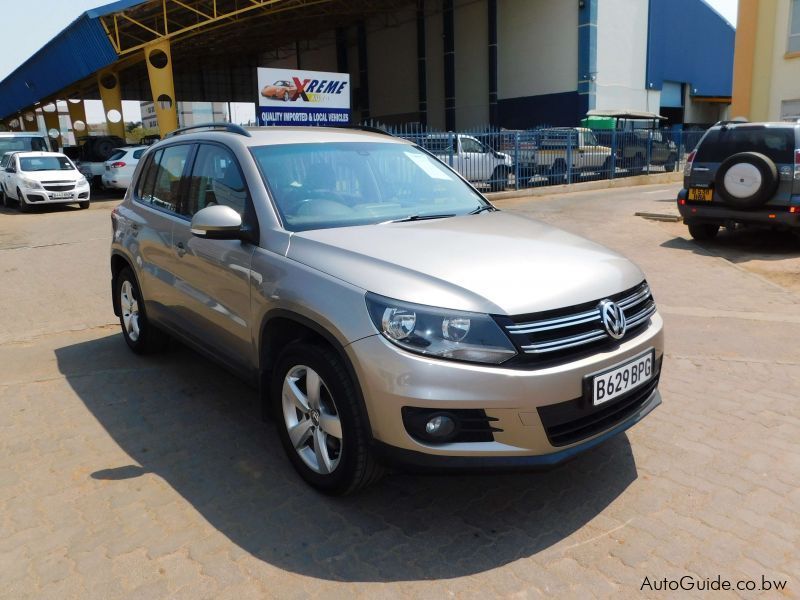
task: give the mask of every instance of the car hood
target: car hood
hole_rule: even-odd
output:
[[[21,172],[18,174],[25,178],[41,182],[48,181],[76,181],[83,175],[77,170],[71,170],[67,171],[61,170],[50,170],[48,171],[27,171]]]
[[[597,244],[534,220],[500,211],[444,219],[306,231],[293,234],[287,253],[288,257],[369,291],[391,298],[432,306],[485,313],[515,315],[554,309],[600,299],[634,286],[644,279],[642,272],[626,258]]]

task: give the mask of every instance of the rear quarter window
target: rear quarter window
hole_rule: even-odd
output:
[[[785,128],[775,128],[755,127],[751,128],[737,127],[739,128],[711,130],[701,142],[697,153],[696,162],[704,162],[719,163],[731,156],[743,152],[757,152],[767,156],[778,164],[794,163],[795,141],[794,129]]]

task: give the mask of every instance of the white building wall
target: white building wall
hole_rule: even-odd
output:
[[[456,95],[456,123],[458,128],[471,128],[485,126],[489,122],[488,79],[488,25],[487,16],[488,8],[486,0],[461,0],[455,3],[454,17],[455,33],[455,73]]]
[[[498,5],[499,71],[499,98],[503,99],[546,94],[576,91],[578,78],[578,0],[502,0]],[[485,38],[481,46],[486,47]],[[600,0],[601,5],[608,0]]]
[[[628,109],[658,112],[660,103],[660,94],[646,91],[646,64],[648,48],[648,0],[598,0],[597,39],[596,109]]]
[[[782,102],[787,101],[796,101],[800,99],[800,59],[794,56],[787,59],[786,55],[788,46],[788,30],[790,19],[790,4],[789,0],[785,0],[777,3],[775,33],[775,41],[773,45],[772,71],[767,119],[772,120],[780,120],[782,115]]]

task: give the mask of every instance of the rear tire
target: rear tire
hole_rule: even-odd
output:
[[[149,322],[146,314],[144,301],[135,276],[129,267],[124,267],[115,280],[114,291],[115,297],[119,302],[120,314],[119,318],[123,336],[130,349],[137,354],[148,354],[160,350],[166,345],[168,338],[166,334]]]
[[[704,224],[689,224],[688,226],[689,232],[692,238],[700,241],[712,239],[716,237],[720,229],[720,225],[703,223]]]
[[[346,495],[368,486],[377,481],[383,474],[383,467],[375,458],[371,448],[366,422],[367,416],[362,414],[356,385],[336,352],[329,347],[305,342],[295,342],[286,347],[279,357],[273,371],[270,392],[279,435],[289,460],[302,478],[311,486],[324,493],[332,495]]]

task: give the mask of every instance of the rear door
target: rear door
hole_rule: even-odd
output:
[[[191,173],[191,182],[181,207],[182,218],[173,229],[173,249],[176,297],[175,302],[179,307],[179,325],[185,334],[233,366],[248,368],[252,355],[250,296],[251,261],[256,247],[250,243],[237,240],[211,240],[193,236],[190,231],[190,222],[195,213],[208,206],[223,205],[231,207],[242,216],[243,222],[257,231],[255,215],[245,181],[237,161],[229,149],[219,144],[203,143],[198,146]]]
[[[149,161],[137,183],[133,198],[136,208],[131,217],[126,245],[139,266],[138,272],[148,312],[153,318],[173,324],[175,320],[175,298],[174,254],[172,250],[172,236],[173,226],[181,221],[178,211],[179,200],[184,179],[183,175],[193,148],[192,144],[179,144],[158,149]]]

